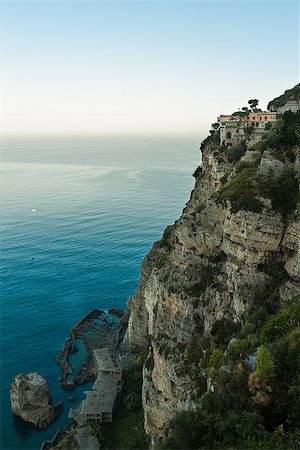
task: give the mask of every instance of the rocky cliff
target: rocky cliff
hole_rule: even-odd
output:
[[[247,317],[259,308],[266,306],[269,312],[275,313],[284,299],[291,298],[300,293],[300,241],[299,200],[300,156],[299,139],[296,134],[282,144],[278,135],[278,127],[284,130],[290,123],[290,116],[275,126],[275,131],[253,147],[234,153],[234,148],[226,148],[219,145],[217,133],[211,135],[201,144],[202,164],[195,172],[195,186],[180,218],[171,226],[167,227],[160,241],[156,242],[143,262],[141,279],[136,293],[129,301],[129,320],[125,346],[133,351],[147,351],[147,357],[143,372],[143,402],[146,432],[151,436],[153,446],[165,435],[168,423],[177,411],[194,408],[199,405],[199,400],[210,387],[207,372],[208,361],[217,342],[218,330],[222,329],[227,341],[245,324]],[[299,116],[292,118],[293,123],[299,124]]]
[[[11,385],[10,394],[12,410],[14,414],[20,416],[24,421],[32,423],[41,429],[45,428],[51,424],[62,411],[63,407],[61,402],[53,407],[51,404],[51,393],[46,379],[41,375],[37,373],[31,373],[27,374],[20,374],[15,377]]]
[[[279,113],[282,113],[288,110],[295,112],[300,109],[300,83],[299,83],[291,89],[287,90],[283,94],[269,102],[268,106],[268,110],[273,111],[275,111]]]

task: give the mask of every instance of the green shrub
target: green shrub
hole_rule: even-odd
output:
[[[237,338],[242,339],[246,338],[250,335],[254,333],[256,329],[257,328],[255,323],[248,321],[243,326],[240,332],[238,333]]]
[[[243,128],[244,132],[247,137],[251,135],[252,135],[252,134],[254,130],[254,126],[252,125],[248,125],[250,126],[247,126]]]
[[[198,178],[202,173],[202,167],[200,166],[198,166],[194,172],[193,175],[194,178]]]
[[[284,155],[286,159],[292,163],[294,163],[296,161],[296,157],[295,152],[291,149],[290,149],[286,151]]]
[[[300,322],[299,317],[296,313],[291,312],[287,311],[282,311],[279,315],[272,318],[268,320],[262,328],[260,335],[260,341],[264,343],[273,341],[277,339],[285,334],[290,330],[298,326]]]
[[[290,89],[285,90],[284,94],[283,94],[269,102],[268,107],[267,105],[268,110],[272,110],[276,109],[281,106],[284,106],[288,100],[300,99],[300,83]]]
[[[273,286],[274,285],[279,285],[286,280],[287,280],[288,276],[287,272],[286,271],[282,262],[278,262],[280,263],[270,263],[262,264],[258,266],[259,271],[261,271],[265,273],[271,277]]]
[[[145,368],[150,371],[152,371],[154,367],[154,360],[152,352],[149,352],[149,353],[146,359],[145,364]]]
[[[221,264],[228,259],[226,253],[221,250],[216,253],[209,255],[208,258],[209,262],[210,262],[213,264]]]
[[[221,318],[223,319],[217,320],[215,321],[212,327],[211,333],[217,345],[221,345],[224,347],[226,347],[231,338],[235,336],[237,332],[241,327],[238,323],[234,322],[230,319],[226,318]]]
[[[219,368],[220,367],[224,357],[224,354],[222,350],[220,349],[214,349],[210,356],[207,373],[209,377],[210,376],[211,376],[214,370]]]
[[[218,399],[218,394],[215,393],[204,396],[216,399],[214,411],[210,405],[208,406],[202,404],[201,408],[191,411],[183,411],[178,413],[174,419],[170,422],[168,438],[160,448],[165,449],[217,449],[215,448],[229,449],[244,448],[243,444],[247,439],[252,437],[259,426],[261,426],[264,422],[263,418],[256,412],[245,411],[242,414],[230,408],[221,414],[218,410],[218,404],[222,403],[222,398]]]
[[[268,310],[267,306],[264,302],[263,304],[259,304],[255,305],[256,307],[251,312],[248,319],[249,322],[254,325],[255,329],[261,328],[265,321],[268,316]]]
[[[142,408],[142,400],[141,393],[139,394],[135,392],[132,392],[125,396],[124,397],[124,403],[126,408],[130,411],[136,411]]]
[[[273,378],[275,374],[275,365],[274,358],[269,350],[263,345],[259,347],[257,359],[256,369],[256,373],[260,380],[265,381],[267,382]]]
[[[220,130],[210,130],[211,136],[211,141],[213,144],[218,145],[220,142]]]
[[[192,285],[189,287],[185,288],[187,294],[191,296],[200,296],[206,288],[208,286],[212,284],[214,279],[215,270],[212,266],[208,265],[209,266],[202,266],[200,274],[200,279]]]
[[[75,437],[76,432],[74,431],[69,431],[71,432],[67,432],[67,434],[60,440],[58,444],[57,444],[53,447],[53,450],[62,450],[68,447],[71,443]],[[95,434],[97,438],[97,434],[95,432]]]
[[[200,146],[200,150],[203,151],[206,146],[212,142],[211,136],[210,135],[208,136],[202,141]]]
[[[202,369],[198,368],[195,368],[194,372],[193,370],[193,375],[192,377],[196,391],[196,395],[198,399],[200,398],[206,393],[207,389],[207,379]]]
[[[234,213],[240,210],[243,210],[255,212],[260,212],[262,209],[262,205],[260,201],[256,198],[257,193],[256,193],[253,182],[254,181],[255,169],[251,168],[246,168],[248,169],[244,169],[227,183],[226,185],[221,188],[218,198],[221,201],[229,200],[231,204],[231,209]]]
[[[193,320],[197,328],[197,332],[200,333],[202,333],[204,329],[204,321],[203,317],[198,314],[199,313],[194,313],[193,316]]]
[[[299,428],[292,432],[288,432],[284,431],[282,426],[280,426],[273,432],[268,431],[261,426],[254,430],[252,437],[251,434],[247,439],[245,443],[245,449],[252,450],[282,450],[284,449],[295,450],[299,448],[300,438],[300,428]]]
[[[240,360],[245,358],[248,354],[252,353],[255,349],[255,347],[251,341],[247,339],[238,339],[230,345],[228,347],[226,351],[226,360],[228,360],[232,362],[236,362]]]
[[[274,317],[267,317],[267,310],[261,305],[249,316],[243,330],[247,334],[246,326],[253,325],[251,333],[263,326],[261,334],[268,336],[266,345],[261,345],[258,352],[256,371],[251,373],[253,382],[248,387],[249,373],[240,363],[229,371],[221,370],[224,344],[238,330],[232,330],[232,321],[224,319],[215,323],[213,331],[216,340],[220,340],[219,348],[209,353],[199,338],[193,338],[193,355],[198,362],[201,348],[208,365],[212,370],[213,392],[204,393],[205,377],[199,377],[199,409],[179,413],[171,422],[167,434],[168,438],[161,448],[168,449],[249,449],[253,450],[288,449],[298,449],[300,441],[300,328],[299,321],[285,321],[287,317],[300,318],[300,295],[291,300],[285,301],[280,312]],[[227,358],[239,359],[251,351],[257,337],[251,334],[251,338],[233,342],[227,350]],[[186,371],[196,384],[202,368],[193,366],[193,370],[187,366]],[[258,401],[264,394],[268,396],[267,403]],[[203,368],[203,358],[201,364]]]
[[[267,122],[265,125],[265,130],[269,130],[268,131],[272,129],[273,125],[273,123],[271,122]]]
[[[241,143],[234,145],[226,150],[229,162],[234,162],[238,161],[245,155],[247,148],[245,141],[242,141]]]
[[[173,226],[172,225],[168,225],[170,226],[167,226],[163,233],[163,235],[159,242],[160,246],[167,247],[169,250],[171,247],[171,239],[173,230]]]
[[[175,287],[177,286],[171,285],[169,286],[168,287],[168,291],[170,295],[173,294],[177,293],[179,290],[179,288]]]
[[[186,343],[181,342],[177,342],[176,347],[177,345],[177,349],[179,353],[183,353],[185,351],[186,347]]]
[[[299,138],[297,132],[299,132],[300,115],[300,111],[296,112],[286,111],[279,120],[277,120],[270,133],[267,138],[267,146],[277,150],[277,156],[281,155],[284,151],[293,147],[299,145]]]
[[[193,416],[194,415],[187,411],[183,411],[178,413],[174,419],[169,423],[169,428],[172,433],[172,437],[165,441],[161,447],[163,449],[188,449],[195,448],[193,444],[193,438],[195,426],[195,421]]]
[[[245,169],[249,168],[253,168],[258,167],[260,160],[258,159],[250,161],[240,161],[236,164],[235,169],[236,174],[240,173]]]
[[[291,169],[285,169],[280,177],[276,179],[272,173],[268,177],[260,178],[258,179],[259,187],[261,194],[267,196],[271,199],[273,208],[277,211],[281,212],[284,217],[294,211],[299,200],[299,184],[296,177],[294,173]]]
[[[188,347],[187,350],[187,364],[190,365],[199,363],[203,356],[203,349],[200,342],[193,341]]]
[[[228,178],[228,174],[224,174],[220,179],[221,184],[223,185],[227,183]]]

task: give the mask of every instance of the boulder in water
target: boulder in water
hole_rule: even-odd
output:
[[[11,405],[13,413],[21,417],[24,421],[32,423],[40,429],[45,428],[50,425],[57,416],[61,413],[63,406],[61,402],[54,407],[51,404],[51,393],[46,379],[41,375],[37,373],[31,373],[27,374],[18,374],[13,380],[10,391]]]

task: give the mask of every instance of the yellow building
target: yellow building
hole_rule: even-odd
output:
[[[273,112],[250,112],[246,118],[245,121],[247,124],[255,126],[259,126],[264,127],[265,123],[269,122],[273,122],[277,120],[277,115]]]
[[[222,124],[231,120],[231,115],[226,115],[222,114],[218,117],[217,118],[217,122],[221,124]]]

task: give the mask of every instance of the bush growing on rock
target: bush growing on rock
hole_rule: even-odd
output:
[[[294,173],[291,169],[285,169],[281,176],[276,179],[272,173],[266,178],[258,178],[260,192],[263,196],[267,196],[271,199],[273,208],[277,211],[281,212],[284,217],[294,211],[299,200],[299,184],[297,179]]]
[[[245,154],[247,149],[246,143],[247,142],[243,141],[241,143],[234,145],[226,150],[229,162],[235,162],[240,160]]]
[[[254,184],[256,170],[252,168],[246,168],[234,177],[226,184],[222,187],[219,193],[218,198],[219,201],[223,202],[227,200],[230,201],[231,207],[232,212],[235,213],[241,210],[256,212],[261,212],[263,206],[259,199],[256,198],[257,194]]]
[[[210,356],[207,373],[208,376],[210,377],[215,369],[219,368],[224,357],[223,351],[220,349],[214,349]]]
[[[278,316],[271,318],[263,327],[260,333],[260,342],[271,342],[287,333],[290,330],[296,327],[299,323],[299,318],[297,315],[287,311],[284,311]]]
[[[129,411],[135,411],[140,409],[142,405],[141,398],[141,394],[139,393],[134,392],[130,393],[124,397],[124,403],[126,407]]]
[[[240,328],[240,326],[238,323],[234,322],[230,319],[226,318],[221,318],[223,319],[217,320],[215,321],[212,328],[211,333],[217,345],[221,345],[226,347],[229,341],[237,332]]]
[[[267,144],[269,147],[277,149],[278,152],[288,149],[292,148],[294,146],[299,145],[299,137],[297,133],[299,131],[300,115],[300,111],[296,112],[286,111],[279,120],[278,119],[267,139]]]
[[[275,364],[274,359],[270,351],[263,345],[259,348],[258,353],[257,362],[256,373],[260,380],[265,381],[269,381],[274,377],[275,373]]]
[[[248,355],[255,351],[256,349],[251,340],[247,339],[237,339],[236,341],[229,345],[227,349],[226,350],[226,359],[228,362],[235,363],[242,360],[243,359]]]
[[[284,303],[281,311],[275,316],[268,317],[266,310],[256,320],[254,312],[247,319],[247,325],[251,324],[251,338],[234,341],[226,350],[225,358],[220,347],[212,351],[206,368],[212,379],[213,391],[204,394],[199,401],[199,409],[178,414],[170,424],[168,438],[161,448],[180,449],[213,449],[222,448],[255,450],[260,449],[297,449],[300,441],[300,327],[299,323],[300,305],[300,296]],[[236,360],[242,358],[252,351],[258,337],[265,343],[259,347],[255,371],[253,371],[245,365],[229,367],[220,365],[228,359]],[[214,339],[219,342],[221,348],[238,330],[230,330],[232,323],[228,318],[215,323],[213,329]],[[254,318],[257,323],[253,323]]]

